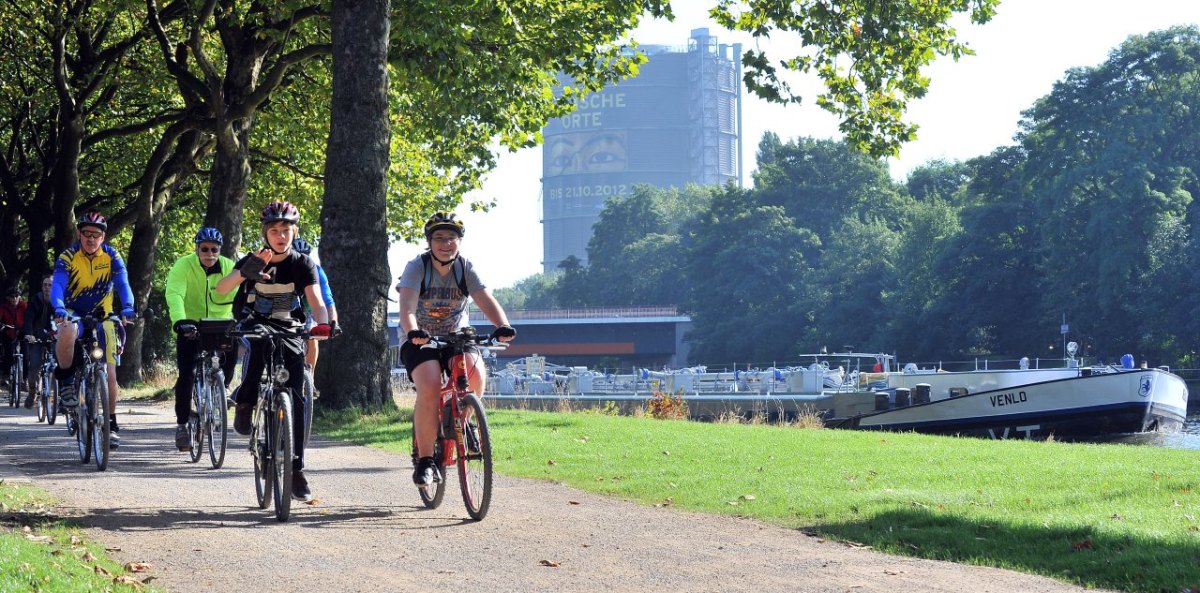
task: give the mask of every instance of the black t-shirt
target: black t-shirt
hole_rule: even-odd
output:
[[[245,280],[239,288],[234,303],[234,311],[240,311],[242,317],[252,313],[280,321],[291,321],[304,322],[307,317],[300,303],[300,297],[304,295],[308,286],[317,285],[319,281],[315,263],[306,255],[300,254],[293,250],[281,261],[268,263],[263,271],[272,278],[265,282],[261,281]],[[240,269],[248,258],[258,256],[251,254],[240,259],[235,265],[235,269]]]

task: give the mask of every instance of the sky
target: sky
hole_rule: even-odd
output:
[[[926,97],[910,102],[906,120],[919,125],[918,138],[901,149],[899,157],[888,161],[893,178],[901,182],[912,169],[933,159],[961,161],[992,152],[996,148],[1012,144],[1022,112],[1051,91],[1069,68],[1097,66],[1130,35],[1142,34],[1176,25],[1200,25],[1200,2],[1190,0],[1001,0],[996,16],[986,25],[972,25],[966,17],[954,22],[961,40],[977,53],[957,61],[941,57],[924,71],[932,79]],[[497,168],[487,176],[482,189],[467,195],[464,203],[494,199],[497,205],[485,213],[471,212],[464,206],[457,211],[467,230],[460,252],[474,263],[491,290],[508,286],[542,271],[542,238],[540,188],[542,165],[541,147],[500,154]],[[743,94],[743,124],[744,186],[750,187],[756,147],[764,132],[773,130],[784,141],[798,137],[841,138],[834,116],[809,105],[779,106]],[[782,34],[777,42],[756,42],[746,34],[727,32],[709,19],[706,11],[716,0],[673,0],[674,22],[647,19],[630,35],[642,45],[685,46],[692,29],[704,27],[723,44],[741,43],[744,49],[760,47],[776,60],[784,55],[771,49],[784,43]],[[405,263],[423,251],[424,246],[396,244],[388,252],[394,279],[402,272]]]

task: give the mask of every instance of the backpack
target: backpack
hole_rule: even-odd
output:
[[[462,256],[457,256],[452,264],[452,273],[461,292],[465,300],[470,298],[465,275],[465,267]],[[427,251],[421,255],[424,270],[419,293],[420,297],[424,299],[427,288],[431,283],[433,271],[431,253]]]

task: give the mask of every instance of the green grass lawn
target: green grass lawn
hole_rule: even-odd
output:
[[[52,515],[52,501],[45,492],[31,486],[0,481],[0,592],[15,592],[74,593],[82,591],[143,592],[158,590],[144,586],[138,574],[144,567],[134,565],[123,567],[108,559],[102,547],[85,541],[81,530]]]
[[[889,553],[1012,569],[1093,587],[1155,593],[1200,590],[1200,452],[1140,446],[988,440],[893,433],[660,420],[589,413],[555,413],[497,410],[489,411],[497,471],[507,475],[550,480],[581,489],[646,504],[747,517],[870,546]],[[411,409],[384,415],[340,414],[319,418],[316,429],[324,435],[404,453],[409,451]]]

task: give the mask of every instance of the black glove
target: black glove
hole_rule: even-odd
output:
[[[427,341],[431,339],[431,335],[423,329],[415,329],[407,332],[407,337],[410,342],[416,339],[422,339]]]
[[[196,321],[185,319],[181,319],[173,324],[173,329],[179,336],[189,337],[195,334],[197,330]]]
[[[517,334],[516,330],[512,327],[508,325],[503,325],[498,327],[492,332],[491,337],[493,339],[498,339],[503,338],[514,339]]]
[[[329,338],[335,338],[342,333],[340,326],[336,320],[331,320],[329,323],[330,329]]]
[[[266,266],[266,262],[256,255],[252,254],[244,262],[239,270],[242,276],[247,279],[256,281],[264,279],[262,273]]]

